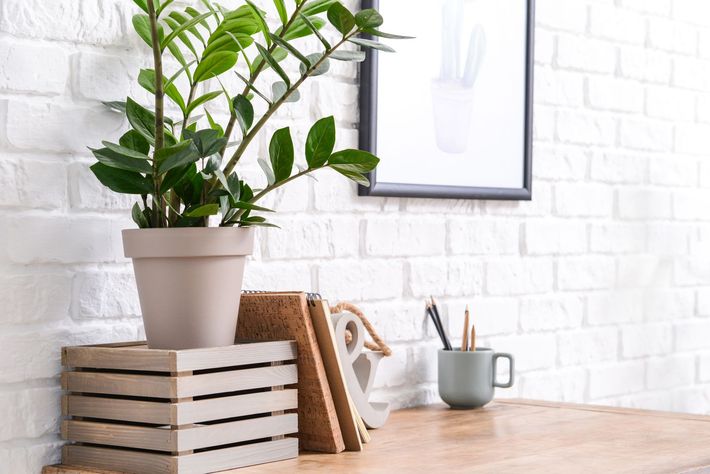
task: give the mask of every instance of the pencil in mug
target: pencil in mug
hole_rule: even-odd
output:
[[[447,335],[440,317],[436,303],[433,297],[434,296],[430,296],[431,304],[434,315],[438,322],[439,327],[441,331],[441,335],[444,345],[445,350],[454,350]]]
[[[437,319],[435,314],[432,308],[432,304],[428,301],[426,303],[426,309],[427,313],[431,319],[438,334],[441,340],[445,350],[450,350],[447,345],[448,341],[443,331],[440,320]]]
[[[467,304],[465,311],[464,326],[462,340],[461,348],[461,352],[468,351],[469,323],[469,310]]]

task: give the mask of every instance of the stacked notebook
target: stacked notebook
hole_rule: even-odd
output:
[[[236,340],[264,341],[269,340],[296,340],[298,347],[298,399],[299,440],[301,449],[331,453],[362,450],[362,444],[369,441],[369,435],[351,400],[347,389],[335,340],[329,304],[318,295],[299,292],[245,292],[241,299]]]

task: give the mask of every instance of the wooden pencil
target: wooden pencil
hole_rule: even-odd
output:
[[[468,351],[469,324],[469,309],[467,304],[465,311],[464,326],[461,348],[461,352]]]
[[[471,326],[470,347],[471,352],[472,351],[476,351],[476,336],[475,325],[472,321]]]

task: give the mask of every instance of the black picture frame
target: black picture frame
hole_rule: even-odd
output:
[[[378,182],[376,170],[369,173],[370,187],[359,185],[357,194],[364,196],[467,199],[502,200],[532,200],[532,144],[534,61],[535,0],[527,0],[526,65],[525,127],[524,135],[523,184],[521,188],[504,188],[455,186]],[[360,149],[376,154],[378,95],[377,85],[378,63],[378,51],[370,50],[360,69],[360,91],[359,104],[360,108],[359,141]],[[380,0],[362,0],[362,8],[378,8]]]

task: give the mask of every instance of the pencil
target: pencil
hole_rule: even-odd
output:
[[[462,341],[461,350],[463,352],[468,350],[469,325],[469,310],[467,304],[465,311],[464,325]]]
[[[476,336],[475,325],[472,321],[471,326],[470,347],[471,352],[472,351],[476,351]]]
[[[436,303],[433,297],[434,296],[430,296],[432,310],[435,317],[438,323],[440,329],[440,333],[444,343],[445,350],[454,350],[447,335],[440,317]]]
[[[443,329],[440,324],[440,322],[438,322],[432,309],[432,305],[426,300],[426,311],[431,319],[438,334],[441,340],[445,350],[451,350],[447,346],[447,341],[443,333]]]

